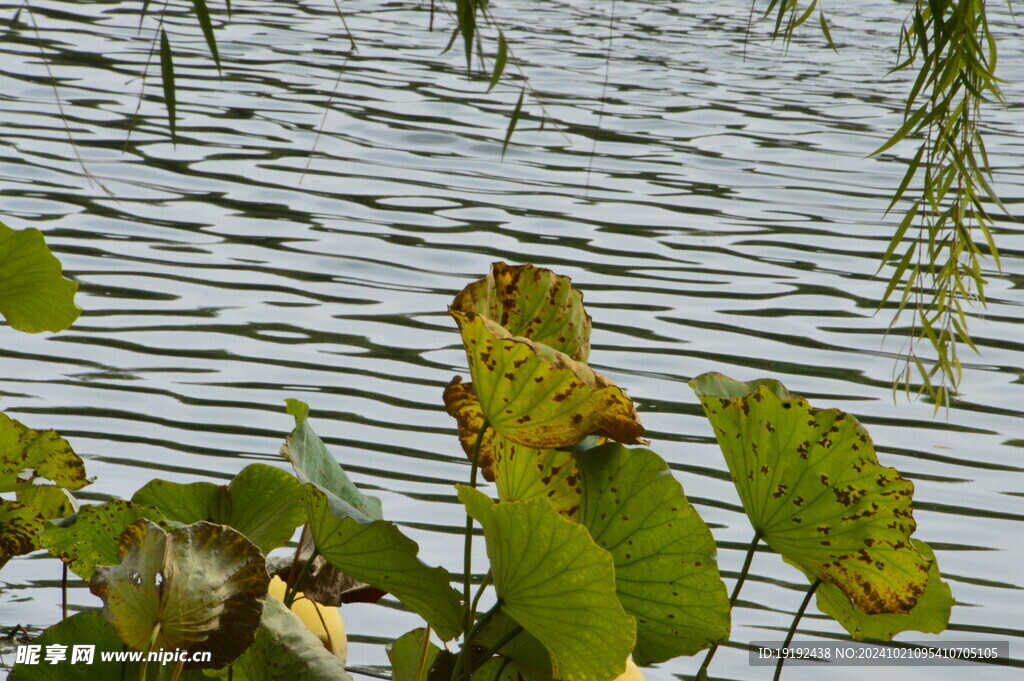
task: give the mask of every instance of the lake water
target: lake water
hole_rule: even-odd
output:
[[[812,28],[785,50],[758,25],[744,46],[749,2],[617,2],[610,34],[608,4],[509,2],[494,7],[551,121],[541,128],[541,106],[531,98],[503,161],[500,144],[519,89],[503,83],[487,96],[485,78],[467,79],[459,47],[442,56],[452,23],[441,11],[429,32],[429,2],[344,2],[359,51],[352,53],[331,1],[234,0],[232,22],[215,7],[225,75],[219,79],[185,2],[168,9],[168,31],[178,51],[179,140],[171,145],[154,60],[137,121],[128,137],[156,22],[138,29],[137,2],[36,1],[31,5],[77,150],[103,187],[85,178],[69,144],[27,11],[0,44],[0,215],[13,228],[40,227],[80,287],[81,319],[60,335],[31,336],[0,328],[0,392],[3,411],[35,428],[55,427],[69,439],[97,480],[82,496],[91,501],[130,495],[153,475],[176,481],[225,480],[252,461],[284,464],[276,453],[291,423],[282,400],[294,396],[312,404],[314,423],[355,480],[383,500],[385,512],[421,544],[424,560],[460,571],[462,510],[451,488],[470,471],[439,398],[451,375],[466,372],[464,354],[445,305],[494,261],[533,262],[573,277],[594,318],[592,363],[634,397],[656,450],[667,459],[718,539],[722,571],[730,589],[752,533],[687,379],[713,369],[741,379],[774,376],[818,406],[850,410],[869,428],[883,462],[914,480],[917,535],[933,546],[959,605],[942,640],[1009,639],[1012,666],[838,668],[829,679],[1017,679],[1024,673],[1023,345],[1024,245],[1017,219],[999,219],[1004,276],[991,272],[987,313],[971,320],[981,357],[964,350],[963,402],[935,418],[930,404],[893,402],[889,384],[901,338],[884,338],[889,312],[874,313],[887,276],[873,276],[899,215],[882,216],[914,145],[865,159],[899,124],[908,75],[886,77],[907,3],[826,3],[839,53],[829,51]],[[1003,41],[999,65],[1010,107],[985,113],[998,190],[1015,216],[1024,197],[1024,50],[1003,3],[989,3]],[[734,613],[733,640],[781,639],[807,583],[775,554],[762,551]],[[59,619],[59,562],[37,555],[10,563],[1,575],[0,624],[38,631]],[[397,607],[346,607],[353,665],[386,665],[383,643],[419,624]],[[711,672],[729,679],[768,679],[772,670],[748,667],[745,649],[721,649]],[[815,611],[803,621],[799,638],[831,639],[843,630]],[[647,671],[648,681],[693,675],[702,655]],[[72,608],[97,606],[85,585],[74,583]],[[791,666],[784,679],[819,679],[822,672]],[[3,0],[0,21],[13,17],[19,3]],[[481,544],[474,570],[485,570]]]

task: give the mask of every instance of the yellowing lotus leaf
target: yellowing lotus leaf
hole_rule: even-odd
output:
[[[854,417],[836,409],[814,410],[803,398],[791,394],[777,381],[738,382],[718,374],[705,374],[691,382],[711,423],[752,526],[774,550],[809,573],[838,588],[867,614],[909,612],[924,592],[931,562],[919,553],[909,538],[915,527],[911,503],[913,484],[901,477],[897,470],[879,465],[869,434]]]
[[[451,309],[460,312],[473,312],[495,321],[515,336],[522,336],[555,349],[578,361],[586,362],[590,347],[591,319],[584,309],[582,293],[572,287],[569,278],[530,264],[511,266],[501,261],[492,264],[490,273],[484,278],[468,285],[454,299]]]
[[[18,491],[32,486],[39,478],[48,479],[64,489],[77,490],[93,482],[86,475],[83,461],[73,450],[69,443],[52,430],[41,431],[30,428],[0,412],[0,492]]]
[[[499,499],[503,501],[520,501],[538,498],[546,499],[558,512],[570,519],[575,519],[580,508],[581,486],[579,470],[573,452],[555,449],[536,449],[517,444],[500,435],[495,435],[493,439],[493,471]]]
[[[575,445],[593,433],[627,444],[641,444],[643,429],[632,402],[621,389],[583,364],[547,346],[522,337],[514,337],[498,324],[475,313],[463,313],[452,309],[451,313],[458,323],[466,350],[473,381],[471,389],[477,400],[480,416],[497,432],[517,444],[538,449],[553,449]],[[458,418],[478,418],[467,405],[457,410],[449,403],[449,412]],[[474,432],[474,424],[468,421],[460,424],[460,433]],[[459,396],[465,400],[472,400],[464,390]]]
[[[479,402],[471,383],[462,383],[462,376],[455,376],[445,388],[443,398],[447,413],[456,419],[459,438],[467,457],[472,459],[477,436],[485,421]],[[483,436],[478,457],[478,466],[485,479],[491,482],[495,480],[493,466],[493,440],[496,433],[489,427]]]
[[[831,616],[845,628],[855,640],[873,639],[889,641],[897,634],[904,631],[917,631],[936,635],[947,628],[954,600],[949,585],[941,579],[937,561],[931,548],[924,542],[914,539],[913,545],[925,558],[932,561],[925,590],[913,608],[905,614],[867,614],[854,605],[844,593],[831,584],[822,583],[815,592],[818,610]],[[808,574],[812,584],[816,578]]]

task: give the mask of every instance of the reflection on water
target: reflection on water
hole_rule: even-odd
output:
[[[39,226],[81,286],[82,318],[67,333],[39,338],[0,329],[3,410],[33,427],[56,427],[72,441],[98,479],[85,497],[128,496],[154,474],[177,481],[226,479],[251,461],[272,462],[290,422],[281,400],[292,395],[312,404],[314,421],[357,482],[383,499],[387,515],[404,523],[429,560],[458,570],[460,512],[451,485],[469,472],[440,401],[443,384],[466,363],[445,305],[494,261],[533,262],[569,274],[584,291],[595,322],[592,363],[635,397],[657,451],[668,459],[719,539],[721,565],[731,585],[751,535],[713,437],[685,381],[709,369],[746,379],[770,374],[817,403],[853,411],[870,429],[883,460],[916,481],[918,535],[934,547],[959,602],[947,638],[1010,638],[1012,665],[1020,667],[1023,506],[1020,316],[1024,245],[1011,219],[999,222],[1005,276],[990,279],[988,313],[972,322],[982,356],[967,356],[964,403],[936,420],[928,404],[893,404],[888,386],[899,339],[882,340],[889,317],[874,312],[885,282],[873,274],[897,218],[881,214],[902,174],[903,147],[865,159],[899,122],[906,77],[879,78],[892,63],[902,9],[883,1],[829,6],[840,53],[825,50],[811,31],[785,51],[756,32],[743,61],[747,0],[712,3],[618,2],[609,81],[603,85],[609,16],[577,1],[494,7],[556,125],[540,125],[540,107],[530,101],[503,162],[500,143],[519,89],[465,77],[459,56],[439,56],[450,34],[428,31],[428,4],[356,1],[344,5],[359,48],[352,55],[331,3],[234,1],[232,23],[218,29],[225,76],[218,78],[185,5],[169,8],[168,29],[178,49],[179,142],[170,144],[157,79],[148,78],[137,122],[132,126],[152,25],[138,35],[137,3],[46,1],[32,4],[78,150],[104,188],[84,178],[69,145],[26,13],[0,46],[0,213],[12,227]],[[735,640],[780,638],[807,584],[775,555],[763,552],[734,615]],[[5,567],[0,622],[41,629],[58,619],[59,564],[34,556]],[[354,663],[386,664],[382,642],[418,625],[401,610],[353,606],[346,610]],[[990,113],[989,152],[1010,212],[1021,203],[1020,105]],[[718,654],[712,671],[735,680],[765,678],[735,646]],[[999,67],[1011,79],[1024,73],[1024,52],[1006,40]],[[694,673],[700,659],[681,659],[647,673],[651,681]],[[817,612],[804,620],[802,635],[832,637],[842,630]],[[96,606],[84,585],[74,585],[72,608]],[[986,679],[1016,679],[1020,668],[980,669]],[[958,679],[952,668],[929,667],[928,678]],[[792,667],[787,679],[820,678],[807,668]],[[862,678],[862,670],[843,667],[828,678]],[[895,669],[873,668],[879,679],[903,679]],[[1024,90],[1010,82],[1008,100],[1024,102]],[[12,17],[19,4],[0,2],[0,17]]]

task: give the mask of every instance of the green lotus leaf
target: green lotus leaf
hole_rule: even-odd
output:
[[[203,520],[232,527],[242,533],[265,553],[287,544],[297,527],[306,521],[304,506],[305,491],[302,484],[288,472],[269,465],[256,463],[246,467],[236,475],[229,485],[223,486],[205,482],[182,484],[157,479],[151,481],[133,495],[132,501],[138,504],[156,507],[169,520],[189,524]]]
[[[900,476],[897,470],[879,465],[870,437],[854,417],[836,409],[818,410],[774,380],[743,384],[718,374],[706,374],[691,382],[711,423],[750,522],[770,547],[826,583],[835,585],[867,614],[909,612],[925,589],[930,563],[911,544],[910,537],[915,528],[911,503],[913,484]]]
[[[235,681],[351,681],[352,677],[345,671],[343,663],[326,649],[323,644],[303,623],[299,618],[275,598],[267,598],[254,642],[230,667],[217,671],[217,676]]]
[[[873,639],[889,641],[897,634],[904,631],[917,631],[936,635],[947,628],[954,600],[949,585],[942,580],[933,551],[925,542],[913,539],[913,545],[926,559],[932,561],[925,590],[913,608],[906,614],[880,614],[868,615],[855,606],[843,592],[831,584],[821,583],[815,593],[817,605],[820,611],[831,616],[843,626],[855,640]],[[815,578],[805,572],[812,584]]]
[[[287,412],[295,418],[296,426],[288,436],[280,454],[291,462],[299,480],[304,483],[312,483],[332,493],[372,519],[380,521],[383,517],[381,499],[363,494],[349,478],[339,463],[331,454],[325,444],[308,423],[309,405],[296,399],[286,399]]]
[[[122,535],[119,550],[121,561],[117,566],[97,566],[90,583],[90,590],[104,601],[104,615],[128,646],[137,650],[188,650],[191,657],[200,652],[211,652],[211,661],[187,665],[214,668],[221,667],[233,661],[253,643],[260,622],[269,583],[263,555],[244,535],[229,527],[201,522],[166,532],[150,521],[143,519],[129,526]]]
[[[492,264],[490,273],[484,278],[468,285],[454,299],[450,309],[461,312],[473,312],[495,321],[515,336],[525,337],[548,346],[580,362],[587,361],[590,348],[591,319],[584,309],[582,294],[572,286],[569,278],[530,264],[511,266],[501,261]]]
[[[426,681],[428,672],[440,652],[439,648],[430,641],[430,631],[426,628],[417,628],[403,635],[388,645],[386,651],[392,666],[391,681]]]
[[[122,651],[123,645],[115,630],[105,619],[101,612],[80,612],[53,625],[31,642],[40,647],[39,662],[35,664],[16,664],[11,671],[7,681],[108,681],[140,679],[143,666],[141,662],[113,661],[103,661],[101,653]],[[169,678],[169,673],[175,669],[175,665],[169,664],[163,667],[154,661],[148,665],[149,677],[153,679]],[[50,646],[64,646],[65,660],[52,664],[45,662],[45,655]],[[202,672],[185,670],[179,677],[179,681],[201,681],[205,678]],[[75,656],[86,654],[88,647],[92,647],[92,658],[90,662]],[[169,670],[163,678],[158,670]]]
[[[97,565],[116,565],[120,560],[119,548],[121,535],[127,527],[143,518],[160,523],[164,522],[163,516],[156,509],[141,506],[124,500],[115,499],[100,505],[88,505],[81,508],[79,512],[48,526],[39,536],[40,545],[65,562],[69,569],[84,580],[90,580]]]
[[[0,499],[0,566],[7,563],[11,557],[27,554],[39,548],[38,537],[44,526],[44,522],[37,510],[18,502]]]
[[[493,477],[500,501],[518,501],[539,498],[545,499],[560,513],[569,518],[577,517],[580,504],[580,494],[579,473],[574,455],[570,452],[554,449],[539,450],[516,444],[499,434],[492,439],[493,457]]]
[[[484,666],[473,675],[478,681],[491,681],[500,667],[505,666],[501,673],[503,678],[520,673],[527,679],[552,679],[551,656],[543,644],[508,615],[504,608],[499,608],[496,614],[485,624],[474,638],[473,645],[482,647],[499,656],[488,665],[493,672],[490,678],[483,674]]]
[[[705,522],[687,500],[682,488],[662,458],[648,449],[629,449],[612,442],[577,456],[583,485],[579,521],[586,527],[597,544],[611,553],[615,561],[618,596],[627,613],[637,617],[637,642],[632,657],[639,666],[662,662],[680,655],[692,655],[729,635],[730,611],[728,595],[718,570],[716,544]]]
[[[450,585],[452,576],[441,567],[429,567],[419,560],[417,544],[403,534],[393,522],[371,519],[340,498],[309,483],[307,487],[306,503],[311,536],[318,552],[336,568],[355,579],[392,594],[410,609],[424,618],[444,640],[449,640],[461,633],[463,621],[459,594]]]
[[[19,502],[33,508],[45,519],[54,519],[63,518],[78,512],[80,506],[78,501],[70,491],[55,485],[33,485],[28,487],[19,488],[16,495]]]
[[[493,503],[486,495],[470,487],[460,485],[458,495],[470,515],[483,526],[494,586],[504,611],[544,645],[550,654],[553,676],[564,681],[606,681],[621,674],[636,640],[636,622],[623,609],[616,594],[615,568],[610,554],[596,545],[584,527],[559,515],[550,504],[540,499],[516,502]]]
[[[518,444],[539,449],[550,449],[571,446],[594,434],[629,444],[640,444],[643,429],[632,402],[618,387],[586,366],[555,350],[522,337],[513,337],[504,329],[492,321],[474,313],[450,312],[459,325],[468,358],[473,384],[459,391],[460,378],[456,376],[446,393],[446,406],[450,414],[460,421],[460,436],[474,432],[473,423],[482,419],[497,432]],[[457,405],[451,401],[455,396],[463,401]],[[480,412],[478,417],[472,418],[474,408]]]
[[[14,329],[31,333],[47,331],[57,332],[67,328],[76,320],[82,310],[73,302],[78,284],[62,276],[62,264],[50,251],[40,231],[36,229],[13,230],[0,222],[0,313]]]
[[[0,412],[0,493],[15,491],[32,486],[38,478],[46,479],[65,489],[77,490],[92,482],[86,478],[84,463],[74,452],[69,443],[52,430],[41,431],[30,428]]]
[[[473,673],[473,681],[553,681],[550,670],[545,674],[521,666],[514,660],[504,656],[495,656],[488,660]]]

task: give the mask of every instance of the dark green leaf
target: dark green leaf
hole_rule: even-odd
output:
[[[838,50],[832,38],[828,24],[823,11],[819,12],[819,22],[822,33],[826,40],[829,47],[838,53]]]
[[[305,523],[304,500],[305,492],[302,484],[287,472],[272,466],[252,463],[238,473],[228,486],[220,486],[205,482],[182,484],[157,479],[149,482],[132,497],[134,503],[158,508],[167,519],[187,524],[205,520],[213,523],[227,525],[242,533],[265,553],[288,543],[297,527]]]
[[[165,29],[161,28],[160,39],[160,49],[161,71],[164,95],[167,108],[169,125],[172,142],[176,144],[176,86],[172,53]]]
[[[205,0],[192,0],[196,15],[208,46],[219,71],[221,70],[221,63],[212,24]]]
[[[105,661],[100,653],[121,653],[124,647],[115,630],[104,618],[100,612],[81,612],[61,621],[47,629],[32,642],[44,651],[54,645],[66,646],[67,660],[54,664],[44,663],[15,665],[9,676],[9,681],[121,681],[133,681],[141,678],[143,664],[138,662]],[[94,646],[92,662],[72,662],[76,647]],[[203,681],[206,677],[199,671],[186,671],[179,677],[179,681]],[[156,678],[155,663],[149,666],[150,678]]]
[[[296,426],[288,436],[281,454],[291,462],[299,480],[304,483],[312,483],[334,494],[372,519],[378,520],[383,518],[381,503],[378,498],[362,494],[308,423],[309,406],[300,400],[288,399],[287,404],[287,411],[295,418]]]
[[[498,43],[498,50],[493,71],[489,85],[488,92],[492,90],[499,81],[506,65],[508,49],[507,43],[503,33],[499,31]]]
[[[317,550],[329,562],[347,575],[392,594],[431,625],[442,639],[450,640],[460,633],[463,621],[459,594],[450,586],[451,576],[441,567],[429,567],[419,560],[417,544],[406,536],[391,522],[371,519],[340,498],[313,485],[307,485],[307,508],[311,534]]]
[[[521,92],[516,105],[513,111],[504,139],[502,149],[502,159],[504,156],[519,119],[521,112],[525,94],[525,85],[521,91]]]
[[[222,678],[229,678],[233,681],[353,681],[340,660],[325,649],[320,640],[310,632],[300,619],[275,598],[267,598],[253,644],[229,667],[219,671],[217,675]]]

